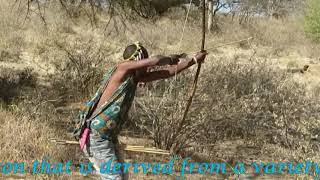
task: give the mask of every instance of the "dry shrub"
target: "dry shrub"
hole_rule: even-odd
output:
[[[25,162],[25,172],[26,177],[30,176],[32,171],[31,166],[34,160],[42,161],[44,158],[49,163],[55,163],[59,162],[64,163],[71,161],[73,166],[77,166],[81,160],[81,155],[78,146],[73,146],[55,145],[48,140],[52,138],[61,139],[68,139],[66,132],[66,123],[61,120],[62,119],[61,114],[56,113],[55,109],[51,103],[46,98],[46,93],[42,93],[37,96],[36,95],[25,98],[22,102],[10,105],[9,111],[7,110],[1,109],[0,114],[0,121],[1,125],[0,130],[0,152],[1,150],[0,158],[2,161],[9,162]],[[33,175],[42,179],[56,179],[55,175],[41,174]],[[60,174],[59,179],[69,179]],[[9,178],[7,176],[3,178]]]
[[[248,28],[249,32],[256,38],[256,42],[262,45],[272,47],[274,50],[274,55],[278,56],[282,55],[281,53],[285,52],[291,48],[293,48],[297,46],[300,47],[300,44],[304,44],[308,41],[304,38],[302,29],[300,29],[297,23],[289,20],[285,22],[273,19],[268,19],[260,18],[262,19],[257,19],[254,23],[249,25]]]
[[[49,143],[48,139],[54,137],[59,134],[56,130],[49,126],[47,122],[39,119],[31,119],[30,117],[22,115],[14,114],[7,112],[0,112],[1,117],[0,121],[1,121],[1,148],[0,147],[1,152],[0,159],[11,162],[27,162],[29,163],[36,159],[40,160],[45,156],[53,158],[54,160],[58,160],[71,158],[68,154],[65,148],[58,147],[56,148]]]
[[[176,79],[164,80],[148,85],[143,97],[139,96],[133,107],[133,119],[135,124],[132,128],[139,127],[139,131],[152,135],[156,146],[165,149],[172,149],[177,152],[189,145],[210,144],[223,139],[227,140],[239,137],[255,141],[259,143],[268,142],[284,147],[295,148],[302,147],[297,138],[307,141],[312,136],[317,135],[319,108],[315,99],[311,99],[305,95],[304,87],[294,82],[285,74],[266,62],[253,61],[248,63],[218,60],[204,70],[201,76],[201,81],[186,121],[181,124],[181,120],[189,90],[185,85],[190,83],[193,77],[191,71],[181,74]],[[27,142],[36,143],[39,148],[29,156],[39,158],[47,152],[52,155],[53,151],[44,139],[54,136],[65,138],[66,127],[59,128],[58,124],[64,123],[73,115],[69,111],[65,114],[57,113],[55,107],[61,105],[60,100],[82,100],[94,92],[106,67],[115,63],[109,59],[118,57],[119,49],[123,48],[128,42],[142,41],[153,54],[157,53],[166,54],[188,51],[192,52],[198,50],[201,39],[201,32],[199,18],[199,11],[191,12],[185,31],[183,40],[180,45],[181,32],[184,19],[179,13],[168,14],[164,17],[160,17],[155,22],[146,20],[126,21],[117,16],[112,19],[110,24],[104,29],[110,17],[102,16],[97,16],[103,23],[93,27],[85,21],[89,18],[82,18],[85,9],[77,9],[72,20],[67,19],[68,15],[63,9],[53,9],[54,5],[46,9],[47,30],[33,11],[22,32],[26,32],[29,41],[24,44],[24,33],[18,34],[17,28],[11,24],[15,20],[8,20],[1,18],[2,27],[8,27],[0,29],[0,49],[13,50],[10,54],[14,54],[17,58],[22,46],[26,50],[33,49],[32,53],[44,61],[54,65],[55,73],[48,78],[53,88],[44,90],[26,98],[17,108],[21,114],[7,119],[19,119],[20,126],[14,130]],[[294,23],[274,20],[253,19],[247,24],[240,25],[227,18],[221,18],[219,24],[223,33],[218,35],[208,33],[206,47],[211,48],[218,42],[228,42],[253,36],[257,45],[270,46],[279,52],[295,46],[300,47],[308,43],[301,32]],[[1,80],[0,91],[2,98],[6,98],[8,93],[2,84],[7,84],[8,77]],[[56,152],[55,158],[66,159],[69,151],[63,155],[62,150]],[[29,155],[16,144],[16,152],[21,150],[23,158]],[[13,89],[20,91],[21,85],[16,85],[12,83]],[[7,17],[7,11],[2,11],[1,17]],[[22,127],[29,127],[30,131],[21,131]],[[247,44],[239,45],[244,48],[251,47]],[[14,134],[8,134],[6,138],[13,138]],[[6,124],[6,128],[15,128]],[[111,43],[107,44],[100,41],[108,41]],[[5,52],[6,57],[13,58]],[[36,137],[44,136],[37,141]],[[9,154],[12,150],[4,152]],[[103,62],[108,63],[105,67]]]
[[[55,68],[55,73],[52,77],[52,86],[55,87],[59,95],[65,97],[71,95],[76,99],[86,98],[90,95],[93,94],[102,79],[102,75],[109,69],[105,65],[106,58],[110,55],[109,48],[101,44],[97,44],[90,40],[84,42],[83,39],[77,39],[72,43],[57,43],[58,51],[66,57],[60,61],[58,60],[52,62]],[[112,64],[114,62],[108,62]]]
[[[229,139],[239,137],[257,141],[259,143],[264,142],[273,143],[290,148],[298,148],[301,138],[308,142],[312,129],[308,124],[320,117],[318,99],[307,96],[305,87],[292,79],[284,72],[276,69],[267,62],[260,62],[254,60],[248,63],[241,63],[230,61],[220,61],[209,70],[210,76],[205,77],[206,87],[201,88],[201,93],[209,95],[207,99],[203,99],[203,103],[202,111],[207,113],[205,118],[208,120],[203,127],[203,138],[204,144],[209,143],[213,140]],[[316,123],[314,127],[320,125]]]
[[[296,149],[302,146],[301,140],[308,142],[312,134],[314,128],[319,128],[320,124],[315,121],[320,117],[318,99],[314,98],[308,97],[304,86],[292,80],[292,78],[283,71],[275,68],[269,62],[253,59],[249,62],[236,62],[232,60],[224,60],[220,59],[202,73],[200,85],[190,111],[185,122],[181,123],[182,115],[185,107],[182,103],[186,101],[188,89],[180,84],[188,84],[190,79],[182,76],[178,78],[178,83],[171,87],[164,88],[163,80],[148,88],[147,97],[139,99],[133,109],[134,113],[134,120],[140,129],[144,129],[153,136],[155,144],[159,147],[168,149],[172,149],[177,152],[190,145],[200,145],[213,144],[219,140],[230,140],[236,138],[244,138],[259,144],[264,142],[271,143],[288,148]]]
[[[272,47],[273,51],[273,55],[278,56],[285,56],[291,52],[295,51],[302,55],[312,57],[318,57],[319,55],[317,50],[320,46],[306,38],[302,25],[302,23],[299,18],[293,19],[287,19],[284,21],[273,19],[268,19],[258,18],[251,24],[247,25],[246,30],[249,34],[255,38],[255,43],[259,45],[265,46]]]
[[[31,155],[30,159],[35,158],[39,159],[46,156],[50,157],[54,161],[62,161],[64,162],[70,160],[76,164],[79,159],[77,155],[78,146],[63,146],[55,145],[48,140],[52,138],[61,139],[69,139],[71,138],[68,133],[68,129],[70,121],[75,115],[77,112],[71,108],[64,107],[62,112],[58,107],[64,99],[53,99],[52,94],[47,92],[52,88],[48,87],[36,87],[33,91],[29,91],[29,95],[9,106],[8,110],[10,110],[15,118],[12,129],[16,126],[15,132],[19,133],[23,133],[21,142],[23,141],[30,146],[39,146],[37,152]],[[26,126],[26,132],[19,132],[28,124],[29,130]],[[24,152],[24,146],[21,146],[21,151]],[[27,156],[22,160],[29,160]],[[18,144],[16,148],[19,148]]]
[[[319,45],[311,41],[306,38],[304,30],[302,26],[302,21],[298,17],[294,18],[288,18],[284,20],[280,20],[260,17],[252,17],[250,21],[240,24],[236,21],[232,20],[232,18],[228,16],[221,16],[217,15],[218,22],[217,23],[222,32],[207,38],[207,42],[208,48],[211,39],[215,40],[213,41],[226,42],[233,41],[250,37],[254,38],[252,42],[259,46],[265,47],[269,47],[273,50],[271,55],[276,56],[286,56],[289,52],[295,51],[305,56],[315,57],[319,57]]]
[[[34,88],[37,84],[37,76],[33,71],[33,70],[28,68],[21,70],[16,70],[8,68],[0,68],[0,97],[4,102],[8,103],[14,99],[12,98],[16,98],[20,96],[21,95],[25,95],[21,92],[28,90],[26,89]]]
[[[17,62],[21,60],[20,56],[22,55],[22,47],[24,42],[23,42],[24,40],[20,33],[15,34],[17,35],[12,34],[8,37],[2,38],[0,34],[0,63],[1,61],[10,62]]]
[[[180,139],[176,137],[179,135],[187,136],[195,132],[193,130],[199,123],[191,123],[190,118],[183,122],[181,122],[183,112],[185,107],[183,102],[187,97],[186,91],[188,91],[187,87],[186,87],[181,84],[187,84],[188,75],[184,74],[172,79],[164,80],[150,84],[144,89],[145,93],[138,94],[132,109],[132,113],[131,116],[133,120],[131,121],[134,123],[134,127],[138,127],[139,131],[152,135],[154,142],[155,146],[164,149],[175,151],[181,146],[175,147]],[[182,146],[191,142],[187,141],[181,144]],[[182,129],[177,127],[181,125]]]
[[[13,5],[14,4],[8,1],[2,0],[0,1],[1,7],[0,16],[4,18],[0,18],[0,62],[3,61],[16,62],[20,60],[20,56],[22,52],[22,49],[25,44],[24,37],[24,33],[21,29],[21,21],[18,20],[16,15],[11,11],[10,10]]]

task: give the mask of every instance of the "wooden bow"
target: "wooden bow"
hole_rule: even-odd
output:
[[[184,112],[183,117],[179,125],[177,133],[178,131],[178,134],[181,130],[187,115],[190,107],[192,103],[193,97],[194,97],[197,86],[199,76],[201,69],[201,63],[199,63],[197,69],[191,92],[188,100],[186,108]],[[202,14],[202,36],[201,51],[204,51],[205,46],[206,28],[206,5],[205,0],[202,0],[202,5],[203,9]]]

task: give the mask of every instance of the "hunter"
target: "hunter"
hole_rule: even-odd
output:
[[[87,104],[87,108],[84,112],[84,122],[79,134],[80,142],[84,144],[82,148],[89,159],[93,163],[94,167],[103,180],[110,179],[126,179],[124,172],[115,174],[109,173],[100,173],[100,166],[111,160],[114,160],[111,162],[123,162],[116,147],[118,144],[117,136],[127,118],[129,110],[135,96],[135,93],[138,83],[143,83],[172,77],[195,64],[199,63],[203,63],[207,53],[205,52],[199,52],[192,58],[183,57],[179,55],[171,56],[161,56],[161,55],[149,57],[147,50],[139,43],[135,43],[126,47],[123,56],[124,61],[120,62],[117,66],[111,69],[106,75],[100,87],[95,95]],[[149,71],[150,68],[156,67],[157,66],[163,66],[162,70]]]

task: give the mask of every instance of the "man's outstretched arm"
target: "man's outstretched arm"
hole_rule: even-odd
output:
[[[119,64],[117,69],[124,72],[129,73],[132,71],[135,71],[143,69],[150,67],[156,66],[160,66],[176,64],[179,62],[175,62],[175,60],[170,57],[164,56],[160,56],[160,55],[158,56],[150,57],[150,58],[139,61],[127,61],[120,64]]]
[[[141,82],[149,82],[157,80],[169,78],[179,73],[195,64],[196,64],[196,60],[198,63],[203,63],[207,53],[205,52],[200,52],[193,58],[179,58],[179,63],[176,65],[172,65],[164,69],[152,72],[149,72],[138,78],[138,81]]]

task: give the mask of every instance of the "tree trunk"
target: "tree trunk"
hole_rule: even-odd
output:
[[[208,30],[210,33],[213,28],[213,20],[214,22],[213,15],[213,9],[214,7],[213,0],[208,0],[207,4],[208,2]]]

